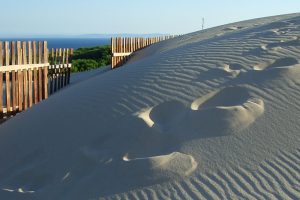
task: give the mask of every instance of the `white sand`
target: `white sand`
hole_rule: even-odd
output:
[[[20,114],[0,126],[0,199],[171,199],[300,199],[300,193],[300,39],[300,14],[292,14],[240,22],[193,33],[159,43],[136,53],[126,66],[94,76],[70,86],[52,96],[47,100]]]

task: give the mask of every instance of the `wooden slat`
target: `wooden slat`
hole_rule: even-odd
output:
[[[59,60],[58,58],[58,54],[59,52],[57,48],[55,50],[55,60],[54,64],[58,64]]]
[[[114,53],[114,47],[113,38],[111,38],[111,52]]]
[[[26,45],[26,41],[23,41],[22,44],[22,52],[23,64],[27,64],[27,54]]]
[[[122,50],[123,53],[126,52],[126,38],[124,38],[123,37],[122,42],[123,52]]]
[[[10,55],[9,46],[9,42],[7,41],[5,41],[5,65],[8,66],[10,65]]]
[[[40,68],[42,67],[38,68],[38,95],[39,93],[38,98],[39,103],[41,100],[42,102],[43,96],[43,81],[42,72],[42,68]]]
[[[120,39],[121,51],[119,51],[123,53],[124,51],[124,38],[122,36]]]
[[[69,66],[67,69],[67,85],[70,84],[70,76],[71,68]]]
[[[22,66],[24,62],[23,61],[23,49],[21,47],[20,52],[20,56],[21,54],[20,58],[21,64]]]
[[[44,67],[43,72],[44,73],[43,76],[43,90],[44,94],[43,95],[44,99],[47,99],[48,97],[48,67]]]
[[[69,54],[70,52],[68,48],[66,50],[66,64],[69,64]]]
[[[61,83],[61,88],[65,87],[64,86],[64,71],[65,69],[63,63],[61,66],[61,81],[60,79]]]
[[[3,85],[3,74],[4,73],[0,72],[0,115],[3,114],[3,87],[2,89]]]
[[[17,91],[18,95],[18,103],[19,111],[22,111],[23,109],[23,72],[20,70],[23,70],[19,68],[14,70],[18,70],[18,87]],[[19,66],[23,64],[23,53],[21,45],[21,41],[17,41],[17,55],[18,65],[16,66]]]
[[[113,56],[116,57],[122,57],[131,55],[133,52],[128,52],[126,53],[114,53]]]
[[[32,105],[32,70],[30,69],[27,70],[28,74],[28,107],[31,107]],[[33,60],[32,57],[32,45],[31,41],[28,41],[28,64],[31,65]]]
[[[58,76],[57,72],[58,72],[56,67],[52,70],[54,70],[53,75],[54,87],[53,85],[54,91],[55,92],[56,92],[58,88]]]
[[[62,64],[58,65],[60,66],[59,69],[59,89],[63,88],[63,83],[62,85],[63,80],[62,82],[63,78],[63,69]]]
[[[61,72],[60,65],[61,67],[60,63],[59,66],[58,64],[59,68],[58,67],[56,73],[57,75],[57,89],[58,91],[61,87],[60,83],[61,85]]]
[[[27,106],[32,107],[33,103],[33,96],[32,92],[33,94],[32,87],[32,70],[30,69],[28,69],[28,96],[29,100],[28,104],[30,104]]]
[[[0,41],[0,66],[3,66],[3,48],[2,41]]]
[[[15,71],[15,92],[16,102],[16,106],[20,105],[19,104],[19,80],[18,71]]]
[[[15,42],[16,41],[12,41],[11,44],[11,58],[12,60],[11,65],[15,65],[16,63],[16,52],[14,51],[16,51],[15,47],[16,49]]]
[[[58,61],[60,65],[62,62],[62,48],[59,48],[59,61]]]
[[[69,52],[69,48],[67,51],[68,58],[67,56],[67,84],[71,83],[70,82],[70,79],[71,67],[68,66],[70,65],[69,62],[70,62],[69,59],[71,58],[71,52],[73,55],[73,49],[70,50],[70,52]],[[70,53],[70,56],[69,57],[69,53]]]
[[[55,56],[54,52],[54,48],[52,48],[51,51],[51,64],[55,64],[54,61],[54,54]]]
[[[47,99],[48,97],[48,66],[44,66],[43,73],[44,73],[43,76],[43,95],[44,99]],[[48,52],[47,41],[44,41],[44,53],[43,51],[44,55],[44,63],[48,63]]]
[[[21,70],[18,70],[18,103],[19,111],[22,111],[23,109],[23,74]]]
[[[123,38],[122,42],[123,42],[122,46],[123,44],[123,53],[127,52],[126,51],[126,38]]]
[[[34,68],[33,74],[34,72],[34,78],[33,82],[34,86],[34,102],[35,104],[38,103],[38,72],[37,68]]]
[[[64,73],[63,70],[64,72],[64,68],[62,64],[59,66],[61,66],[60,69],[60,85],[62,89],[64,87],[63,83],[64,75],[63,77]]]
[[[43,42],[40,41],[39,43],[38,52],[38,63],[42,63],[42,62],[43,54],[42,56],[43,52]]]
[[[121,54],[122,49],[121,38],[119,36],[118,41],[118,48],[117,52],[120,52]]]
[[[49,94],[51,95],[53,92],[53,70],[51,66],[50,65],[48,72],[48,83],[50,87],[49,88]]]
[[[42,63],[40,64],[30,64],[22,65],[24,64],[16,65],[4,66],[0,67],[0,71],[4,72],[9,71],[16,70],[14,71],[21,69],[19,70],[27,69],[25,70],[32,69],[38,67],[50,66],[49,65],[49,63]]]
[[[28,41],[28,63],[31,64],[32,64],[32,60],[33,62],[32,57],[32,42],[30,41]]]
[[[21,42],[19,41],[17,41],[17,64],[20,65],[22,64],[22,59],[21,46]]]
[[[12,94],[12,107],[13,111],[16,111],[17,101],[16,86],[16,73],[17,72],[13,71],[10,73],[12,74],[11,78],[12,82],[11,80]]]
[[[64,88],[67,84],[67,69],[69,68],[63,67],[63,78],[64,76],[63,83]]]
[[[43,55],[44,55],[43,59],[43,63],[48,63],[48,52],[47,41],[44,41],[43,44]]]
[[[33,48],[32,46],[33,50],[33,63],[36,64],[37,64],[37,53],[36,49],[37,45],[36,47],[36,41],[33,41]]]
[[[23,70],[23,92],[24,90],[23,95],[24,95],[23,100],[24,98],[23,104],[24,110],[26,110],[28,106],[28,87],[27,74],[27,70]]]
[[[113,52],[119,52],[119,39],[117,36],[115,39],[115,51]]]
[[[6,104],[7,112],[10,112],[11,110],[11,100],[10,96],[11,98],[10,85],[10,73],[8,72],[5,73],[6,81]]]
[[[62,64],[65,64],[66,63],[65,58],[66,58],[65,53],[66,55],[66,49],[64,47],[62,57]]]

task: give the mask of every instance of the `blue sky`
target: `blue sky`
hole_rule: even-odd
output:
[[[290,13],[300,12],[300,0],[195,0],[93,0],[0,0],[1,11],[0,16],[1,21],[0,26],[0,36],[25,35],[43,35],[62,34],[66,35],[89,34],[112,33],[162,33],[181,34],[196,31],[201,29],[201,18],[205,17],[205,26],[206,28],[233,22],[260,17]]]

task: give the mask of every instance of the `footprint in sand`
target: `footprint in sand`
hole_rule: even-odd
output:
[[[256,70],[262,70],[281,67],[288,66],[290,66],[295,65],[299,63],[298,60],[292,57],[283,57],[285,58],[281,58],[270,62],[262,63],[255,65],[254,65],[253,69]]]
[[[300,19],[298,16],[298,18],[290,20],[285,21],[285,22],[290,24],[291,25],[300,25]]]
[[[261,38],[261,39],[265,38],[272,37],[280,35],[279,30],[280,29],[273,29],[269,30],[262,31],[251,33],[249,37],[250,39],[254,39]]]
[[[249,75],[251,75],[252,82],[258,80],[265,81],[269,80],[268,81],[272,80],[276,81],[279,78],[283,78],[287,80],[292,81],[299,82],[300,70],[300,65],[298,60],[292,57],[285,57],[270,62],[260,63],[253,66],[253,73],[249,72]]]
[[[226,33],[219,33],[215,35],[215,37],[219,37],[224,35]]]
[[[258,47],[248,50],[247,51],[243,52],[243,56],[261,56],[266,54],[270,51],[269,50],[266,44],[263,44]]]
[[[282,47],[295,46],[300,46],[300,42],[299,38],[294,36],[294,38],[293,36],[290,40],[284,41],[283,40],[279,42],[271,43],[266,45],[266,48],[270,49],[274,49],[275,47],[275,49],[279,47],[284,48]]]
[[[232,26],[222,29],[224,31],[233,31],[242,29],[245,27],[237,26]]]
[[[129,168],[131,172],[139,174],[148,174],[155,171],[155,176],[157,177],[152,177],[152,179],[165,179],[169,177],[183,177],[188,176],[196,169],[198,164],[192,156],[178,152],[173,152],[173,153],[165,155],[154,156],[150,157],[138,158],[130,158],[129,155],[124,155],[123,160],[125,163],[127,168]]]
[[[235,63],[230,63],[232,64],[224,64],[223,66],[223,70],[230,74],[231,74],[232,77],[237,77],[239,75],[243,68],[243,66],[239,64]]]
[[[290,23],[285,21],[278,21],[280,22],[275,22],[269,23],[266,25],[262,26],[262,29],[266,30],[279,29],[287,26],[291,24]]]
[[[243,55],[248,56],[260,56],[269,52],[273,51],[277,51],[282,49],[285,47],[296,46],[300,46],[300,41],[299,37],[294,36],[289,40],[285,41],[283,40],[279,42],[270,43],[268,44],[264,44],[257,48],[255,48],[243,53]]]
[[[239,87],[229,87],[212,92],[196,100],[188,107],[176,101],[166,102],[152,108],[145,113],[139,115],[148,125],[152,124],[151,128],[153,128],[162,133],[175,135],[186,139],[198,137],[211,137],[229,135],[240,131],[246,128],[254,122],[264,111],[264,104],[262,100],[254,97],[250,94],[247,88],[237,86]]]

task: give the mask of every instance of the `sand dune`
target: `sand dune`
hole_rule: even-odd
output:
[[[299,43],[300,23],[300,14],[291,14],[239,22],[192,33],[158,43],[135,53],[126,65],[118,69],[97,74],[86,74],[84,79],[76,76],[72,85],[39,104],[0,125],[0,199],[300,199],[300,152],[299,148],[300,112],[300,47]]]

